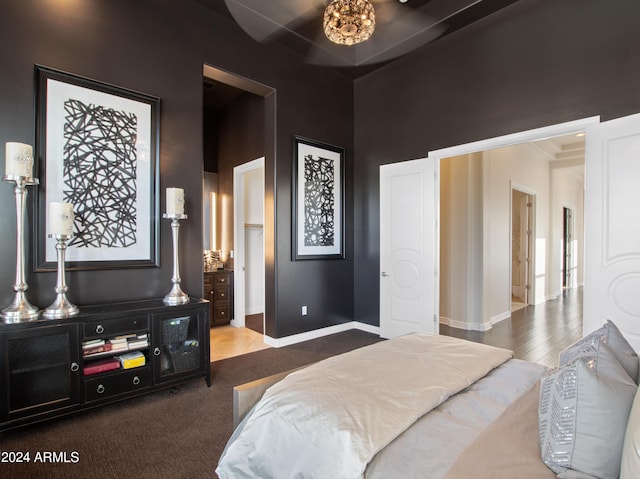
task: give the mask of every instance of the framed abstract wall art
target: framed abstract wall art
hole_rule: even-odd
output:
[[[47,235],[46,222],[49,202],[72,202],[75,216],[72,235],[66,250],[67,270],[104,269],[159,266],[158,174],[160,99],[155,97],[36,65],[36,133],[37,169],[40,182],[36,215],[35,268],[39,271],[54,270],[56,266],[55,240]]]
[[[293,260],[318,259],[344,259],[344,149],[296,136],[294,140],[293,191],[293,242],[292,254]]]

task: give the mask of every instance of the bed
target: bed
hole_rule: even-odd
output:
[[[238,424],[219,461],[216,471],[220,479],[263,478],[431,478],[435,479],[486,478],[581,478],[606,477],[628,479],[640,477],[640,399],[636,400],[638,357],[612,323],[608,323],[561,354],[562,367],[552,369],[513,358],[512,351],[445,336],[418,333],[382,342],[327,359],[303,368],[234,388],[234,413]],[[615,399],[589,385],[592,375],[603,390],[615,390]],[[575,433],[576,428],[587,430],[588,440]],[[597,440],[589,429],[597,428]],[[567,415],[572,400],[574,413]],[[587,428],[580,422],[588,416]],[[606,408],[594,398],[607,402]]]

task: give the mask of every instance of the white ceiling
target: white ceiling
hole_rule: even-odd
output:
[[[563,136],[550,138],[534,142],[533,145],[540,149],[547,157],[550,163],[551,168],[556,169],[566,169],[584,182],[585,144],[585,137],[573,134]]]

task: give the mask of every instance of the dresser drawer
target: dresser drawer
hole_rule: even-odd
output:
[[[87,402],[99,400],[120,394],[143,389],[151,386],[151,370],[149,365],[122,371],[106,376],[89,379],[84,379],[84,387],[85,401]]]
[[[146,316],[136,316],[84,323],[83,328],[84,338],[117,336],[137,331],[149,329],[149,318]]]
[[[231,319],[231,311],[230,304],[228,302],[219,304],[219,303],[214,304],[213,311],[213,320],[214,324],[228,324]]]
[[[229,300],[230,292],[230,288],[226,287],[224,288],[218,288],[213,290],[213,297],[215,301],[221,301],[219,302],[227,301]]]
[[[214,288],[226,287],[229,285],[230,281],[230,274],[227,272],[222,272],[224,273],[219,273],[214,275],[213,280],[214,278]]]
[[[204,276],[203,281],[205,292],[208,288],[209,289],[213,288],[214,281],[213,280],[213,274],[209,273],[205,273]]]

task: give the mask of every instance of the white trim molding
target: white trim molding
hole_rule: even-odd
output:
[[[277,348],[287,346],[333,334],[355,329],[374,334],[379,335],[379,327],[355,321],[345,323],[315,330],[292,335],[280,338],[275,338],[265,335],[263,336],[265,344]]]

